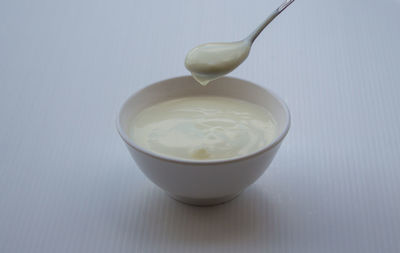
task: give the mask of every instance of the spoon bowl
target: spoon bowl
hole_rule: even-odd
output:
[[[209,43],[201,45],[191,50],[187,55],[185,62],[186,68],[190,70],[194,78],[203,85],[205,85],[209,82],[216,79],[222,75],[226,75],[240,65],[247,57],[250,51],[251,45],[250,40],[243,40],[241,41],[226,43]],[[194,62],[193,59],[197,59]]]

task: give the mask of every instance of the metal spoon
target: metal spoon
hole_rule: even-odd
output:
[[[192,49],[187,55],[185,61],[185,66],[192,74],[197,81],[203,85],[205,85],[211,81],[216,79],[232,71],[242,63],[247,57],[253,43],[258,36],[271,21],[275,19],[279,14],[291,4],[295,0],[287,0],[270,14],[266,20],[261,24],[247,37],[241,41],[225,43],[209,43],[200,45]]]

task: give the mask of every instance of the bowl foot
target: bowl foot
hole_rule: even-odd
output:
[[[241,192],[234,194],[226,196],[214,198],[191,198],[174,195],[168,195],[172,198],[182,203],[197,206],[210,206],[222,204],[227,202],[237,197],[240,193]]]

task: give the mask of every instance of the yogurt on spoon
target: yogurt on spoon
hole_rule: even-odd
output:
[[[198,81],[202,85],[207,85],[209,82],[227,74],[232,71],[237,67],[246,59],[249,54],[251,46],[251,42],[248,40],[228,43],[207,43],[194,48],[187,54],[185,61],[185,67],[191,72],[194,79]]]
[[[249,54],[251,46],[254,41],[267,25],[287,7],[295,0],[286,0],[283,4],[276,9],[259,27],[246,38],[240,41],[227,43],[208,43],[200,45],[190,50],[185,59],[185,67],[191,72],[194,79],[198,81],[202,85],[206,85],[210,82],[231,72],[245,60]]]

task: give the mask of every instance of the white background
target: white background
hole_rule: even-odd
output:
[[[288,103],[292,114],[292,127],[275,159],[265,174],[239,197],[230,203],[210,208],[190,207],[171,200],[138,170],[115,130],[115,119],[120,105],[130,94],[153,82],[187,73],[183,65],[186,52],[197,44],[212,41],[231,41],[243,38],[280,4],[279,0],[248,1],[212,0],[203,1],[71,0],[1,0],[0,7],[0,253],[129,252],[294,252],[299,253],[324,252],[399,253],[400,247],[400,2],[396,0],[375,1],[371,0],[338,1],[297,0],[262,33],[255,43],[248,60],[231,75],[258,83],[275,91]]]

